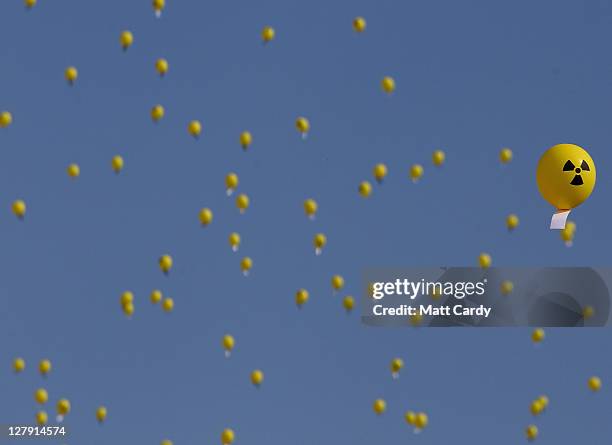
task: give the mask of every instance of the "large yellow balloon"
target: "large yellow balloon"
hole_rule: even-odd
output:
[[[594,161],[586,150],[574,144],[560,144],[552,147],[543,154],[538,163],[536,174],[538,189],[546,201],[559,210],[569,210],[575,208],[587,199],[593,191],[596,181],[596,169]]]

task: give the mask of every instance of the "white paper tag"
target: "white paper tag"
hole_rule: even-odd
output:
[[[571,210],[562,210],[564,211],[559,211],[554,213],[551,220],[550,229],[555,229],[560,230],[565,229],[567,218]]]

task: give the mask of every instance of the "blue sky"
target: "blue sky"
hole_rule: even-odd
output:
[[[234,428],[237,444],[439,443],[514,444],[523,440],[531,401],[544,392],[552,402],[538,422],[541,444],[610,444],[611,337],[609,330],[548,330],[545,342],[535,348],[526,329],[463,330],[373,329],[360,325],[358,311],[348,316],[341,307],[342,295],[359,293],[361,270],[374,267],[475,265],[480,251],[490,252],[495,266],[610,266],[611,164],[612,59],[608,58],[612,29],[612,1],[514,1],[261,1],[205,2],[169,0],[162,19],[155,19],[149,1],[44,1],[27,13],[20,0],[0,4],[0,38],[3,61],[0,71],[0,109],[13,112],[13,126],[0,130],[0,271],[0,395],[0,422],[31,423],[35,416],[34,389],[46,386],[53,401],[67,396],[74,410],[66,421],[73,435],[66,443],[158,443],[167,437],[176,444],[215,443],[224,427]],[[596,163],[599,179],[591,198],[569,216],[578,225],[574,246],[569,250],[548,226],[552,209],[539,195],[535,182],[536,161],[546,148],[565,141],[586,147]],[[235,170],[252,205],[244,216],[225,195],[224,175]],[[358,196],[357,187],[378,161],[388,164],[389,176],[367,201]],[[426,431],[416,437],[402,418],[406,410],[426,411],[431,421]],[[166,314],[147,300],[155,287],[175,299],[175,312]],[[135,292],[136,314],[128,321],[118,305],[122,290]],[[156,259],[165,252],[173,255],[176,264],[168,278],[159,271]],[[236,351],[225,361],[219,341],[226,332],[236,336]],[[9,209],[18,197],[28,202],[27,220],[18,222]],[[388,362],[398,355],[407,363],[398,382],[391,379]],[[313,129],[304,142],[293,125],[300,115],[307,116]],[[314,257],[312,236],[324,231],[329,242],[322,256]],[[45,382],[35,372],[36,363],[50,357],[55,369]],[[304,216],[302,202],[312,196],[320,206],[314,223]],[[329,280],[336,272],[346,277],[345,293],[333,297]],[[303,286],[312,296],[301,312],[294,308],[294,292]],[[196,142],[185,131],[192,118],[203,121],[203,136]],[[380,81],[384,75],[394,76],[398,90],[390,97],[381,92]],[[595,373],[603,379],[604,389],[596,395],[586,390],[586,379]],[[213,209],[214,223],[203,230],[197,222],[200,207]],[[124,54],[118,36],[125,28],[134,32],[135,44]],[[62,75],[68,64],[80,69],[75,87],[67,87]],[[423,163],[426,173],[417,185],[407,175],[412,163]],[[167,57],[171,69],[164,80],[155,75],[156,58]],[[244,254],[254,258],[252,276],[243,278],[238,264]],[[238,255],[230,250],[226,237],[237,230],[244,240]],[[520,215],[520,227],[509,235],[503,222],[508,212]],[[257,367],[266,373],[259,391],[251,386],[248,374]],[[367,18],[367,32],[357,36],[350,25],[357,14]],[[148,113],[159,102],[166,107],[166,117],[156,126]],[[26,373],[15,377],[10,364],[17,355],[27,359]],[[254,143],[245,154],[237,138],[246,128],[253,133]],[[266,24],[276,28],[276,39],[264,47],[259,34]],[[98,426],[93,412],[101,403],[109,407],[108,423]],[[376,418],[370,405],[378,396],[387,400],[387,413]],[[114,154],[123,155],[126,169],[117,177],[109,166]],[[515,151],[512,164],[500,165],[497,153],[506,145]],[[444,149],[447,163],[440,169],[431,165],[432,150]],[[81,165],[81,177],[71,182],[64,171],[71,161]]]

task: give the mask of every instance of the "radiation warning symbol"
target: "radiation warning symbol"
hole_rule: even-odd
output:
[[[566,160],[568,161],[564,164],[563,171],[565,172],[569,172],[573,171],[575,174],[570,184],[574,186],[580,186],[584,184],[581,174],[582,171],[590,171],[588,163],[584,160],[581,161],[580,167],[576,167],[571,160]]]

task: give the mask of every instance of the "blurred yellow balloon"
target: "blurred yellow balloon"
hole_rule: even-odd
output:
[[[384,179],[387,175],[387,166],[382,163],[378,163],[373,169],[373,174],[375,178],[375,179],[379,184],[383,182]]]
[[[366,20],[362,17],[356,17],[353,21],[352,23],[354,31],[358,33],[365,31],[366,27]]]
[[[353,310],[355,302],[353,297],[351,296],[345,296],[343,300],[343,306],[345,310],[349,313]]]
[[[545,337],[545,333],[544,329],[540,328],[536,328],[532,333],[532,341],[535,343],[539,343],[543,341]]]
[[[314,236],[313,242],[315,249],[315,254],[319,256],[322,252],[324,246],[326,245],[327,241],[326,235],[322,233],[319,233]]]
[[[404,366],[404,361],[400,358],[394,358],[391,362],[390,368],[391,368],[392,376],[395,380],[399,377],[399,373]]]
[[[232,172],[226,175],[225,179],[226,191],[227,196],[231,196],[238,186],[239,184],[239,178],[237,174]]]
[[[67,168],[67,173],[70,178],[77,178],[80,174],[80,168],[78,164],[72,163],[74,164],[70,164]]]
[[[35,401],[39,404],[45,404],[48,400],[48,395],[47,391],[43,388],[41,388],[36,390],[34,395]]]
[[[121,305],[125,305],[129,303],[133,303],[134,299],[134,296],[132,292],[130,291],[124,291],[121,295],[120,301]]]
[[[506,225],[509,231],[512,231],[518,227],[519,223],[519,219],[517,215],[515,214],[511,214],[507,216],[506,221]]]
[[[128,302],[124,304],[122,304],[122,308],[124,313],[127,317],[131,317],[134,313],[135,309],[134,303],[132,302]]]
[[[407,411],[404,416],[405,420],[409,425],[414,426],[416,425],[416,413],[413,411]]]
[[[596,376],[594,376],[589,378],[588,382],[588,386],[591,391],[596,392],[600,391],[602,386],[602,382],[600,378]]]
[[[239,210],[241,214],[245,213],[250,204],[250,201],[249,197],[245,194],[241,194],[237,196],[236,201],[236,205]]]
[[[479,255],[478,262],[480,267],[484,269],[488,268],[492,265],[492,260],[491,256],[487,253],[482,253]]]
[[[173,442],[170,440],[166,439],[161,441],[161,445],[173,445]]]
[[[428,417],[426,413],[421,412],[416,414],[414,426],[419,430],[421,430],[425,428],[428,424]]]
[[[549,402],[549,400],[547,396],[545,395],[541,395],[537,400],[540,402],[543,408],[544,409],[548,408]]]
[[[123,168],[124,164],[124,162],[123,158],[119,155],[115,155],[112,159],[111,161],[111,165],[113,170],[116,174],[120,173]]]
[[[511,293],[512,293],[514,286],[512,282],[508,280],[506,280],[501,283],[501,294],[505,296],[510,294]]]
[[[238,251],[241,241],[241,236],[236,232],[232,232],[229,237],[229,243],[231,247],[234,252]]]
[[[235,344],[235,340],[233,336],[228,334],[225,334],[222,340],[222,345],[225,351],[225,356],[228,357],[230,356],[231,352],[234,348]]]
[[[46,425],[46,424],[48,421],[48,416],[46,412],[44,411],[38,411],[36,415],[36,423],[41,426]]]
[[[243,275],[247,276],[252,268],[253,264],[253,260],[249,257],[245,257],[241,260],[240,264]]]
[[[507,148],[503,148],[500,152],[500,159],[501,163],[505,164],[510,163],[513,157],[513,153],[511,149]]]
[[[267,43],[271,41],[275,38],[275,29],[269,26],[267,26],[263,28],[261,35],[262,39],[264,43]]]
[[[318,209],[318,205],[316,201],[313,199],[309,198],[304,201],[304,210],[306,214],[310,219],[314,219],[316,215]]]
[[[167,254],[163,254],[159,259],[159,264],[160,268],[164,274],[168,274],[172,268],[173,264],[173,260],[171,256]]]
[[[586,320],[592,318],[595,312],[593,307],[589,305],[588,305],[584,307],[582,311],[583,317]]]
[[[71,407],[70,401],[67,399],[60,399],[57,403],[56,407],[58,415],[63,416],[67,415],[70,411]]]
[[[409,323],[413,326],[415,327],[420,326],[420,325],[422,321],[422,316],[420,313],[416,313],[413,315],[409,316]]]
[[[296,303],[298,307],[300,307],[308,301],[309,297],[309,292],[305,289],[300,289],[296,292],[295,299]]]
[[[26,212],[26,205],[24,201],[22,200],[17,200],[13,202],[12,206],[12,210],[15,215],[16,216],[20,219],[24,219]]]
[[[361,196],[361,197],[366,198],[370,196],[372,192],[372,185],[367,181],[363,181],[359,184],[358,191]]]
[[[200,210],[199,215],[199,219],[202,226],[208,226],[213,220],[213,211],[208,208],[204,208]]]
[[[105,421],[107,417],[107,408],[103,406],[100,406],[96,411],[96,418],[99,423],[101,423]]]
[[[298,117],[296,120],[296,127],[298,131],[302,136],[302,138],[306,138],[310,130],[310,123],[308,119],[304,117]]]
[[[573,241],[575,236],[576,228],[575,224],[571,226],[569,225],[569,221],[564,228],[560,230],[560,235],[561,239],[565,242],[566,247],[570,247],[573,245]]]
[[[257,387],[259,387],[263,381],[264,377],[263,371],[259,370],[254,370],[251,374],[251,382]]]
[[[441,166],[445,161],[445,155],[444,151],[440,150],[435,150],[432,155],[432,161],[435,166]]]
[[[240,134],[240,144],[243,149],[243,150],[247,150],[252,143],[253,137],[252,139],[252,135],[249,131],[245,131]]]
[[[28,9],[30,9],[37,5],[37,0],[24,0],[25,7]]]
[[[153,0],[152,3],[152,7],[153,5],[154,12],[157,18],[161,17],[162,12],[165,7],[165,0]]]
[[[202,131],[202,127],[201,122],[197,120],[192,120],[188,125],[188,133],[197,140],[200,136]]]
[[[47,359],[45,359],[40,361],[39,366],[39,372],[42,376],[46,376],[47,375],[51,372],[52,366],[51,361]]]
[[[133,34],[129,31],[126,30],[121,33],[120,38],[120,43],[123,50],[125,51],[131,46],[132,46],[134,39]]]
[[[221,434],[221,441],[222,445],[230,445],[234,442],[235,438],[235,434],[233,430],[228,428],[225,428]]]
[[[160,302],[161,301],[163,297],[163,293],[159,290],[153,290],[150,295],[150,300],[152,304],[156,304]]]
[[[165,114],[165,110],[163,106],[161,105],[155,105],[151,110],[151,117],[154,122],[158,122],[163,118]]]
[[[75,66],[71,66],[65,69],[65,78],[68,83],[72,86],[76,81],[78,77],[78,71]]]
[[[386,408],[386,404],[385,400],[381,399],[376,399],[373,404],[373,408],[374,412],[378,415],[380,415],[385,412]]]
[[[167,73],[169,69],[169,64],[167,60],[163,58],[158,58],[160,59],[157,59],[155,64],[155,68],[158,73],[160,77],[164,77]]]
[[[15,373],[20,373],[24,371],[26,366],[25,361],[23,358],[19,357],[13,360],[13,369]]]
[[[0,113],[0,128],[5,128],[11,125],[13,121],[13,118],[11,113],[7,111],[3,111],[1,112]]]
[[[526,432],[526,436],[529,441],[532,441],[536,439],[538,435],[538,430],[537,426],[533,425],[529,425],[526,429],[525,434]]]
[[[162,310],[168,313],[172,311],[174,307],[174,301],[172,298],[168,297],[162,301]]]
[[[423,175],[424,171],[423,167],[419,164],[415,164],[411,166],[410,171],[410,177],[413,183],[414,183],[418,182]]]
[[[538,416],[540,414],[544,411],[544,407],[541,401],[542,400],[537,399],[532,402],[530,406],[530,411],[534,416]]]
[[[334,292],[334,293],[340,290],[344,287],[344,278],[340,275],[333,275],[331,279],[331,285]]]
[[[383,78],[381,82],[381,86],[384,92],[390,94],[394,92],[396,88],[395,80],[391,77],[387,76]]]

